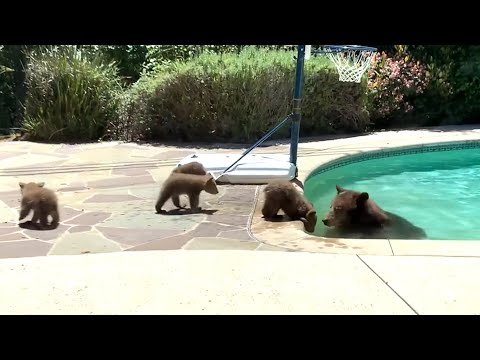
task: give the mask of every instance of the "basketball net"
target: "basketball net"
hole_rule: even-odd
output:
[[[339,46],[334,48],[328,47],[322,48],[322,53],[326,55],[335,65],[339,75],[339,81],[346,82],[353,82],[360,83],[363,75],[370,66],[373,56],[375,52],[364,47],[352,45],[348,45],[346,46]]]

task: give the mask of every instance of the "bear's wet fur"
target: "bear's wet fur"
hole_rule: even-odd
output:
[[[336,184],[337,193],[331,204],[330,210],[322,221],[325,226],[330,227],[323,236],[330,237],[357,238],[376,238],[399,239],[425,239],[427,236],[424,230],[414,225],[404,218],[390,212],[385,211],[371,199],[369,193],[346,189]]]

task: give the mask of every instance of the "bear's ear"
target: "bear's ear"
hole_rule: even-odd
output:
[[[347,190],[338,185],[336,185],[337,194],[342,193],[340,192],[344,192]]]
[[[315,210],[311,210],[309,211],[308,211],[305,218],[303,217],[300,218],[300,219],[304,225],[305,230],[310,233],[314,232],[317,221],[316,211]]]
[[[215,178],[212,174],[208,174],[206,175],[207,177],[207,183],[212,184],[216,186],[216,182]]]
[[[21,187],[23,189],[26,184],[23,182],[19,182],[20,189]]]
[[[39,182],[36,184],[40,187],[44,187],[45,183],[43,182]]]
[[[317,222],[317,212],[315,209],[311,209],[306,213],[305,218],[301,219],[305,226],[306,228],[308,227],[312,229],[310,230],[307,229],[307,231],[312,232]]]
[[[369,198],[369,194],[366,192],[362,192],[364,193],[359,194],[357,198],[357,204],[364,204]]]
[[[315,209],[312,209],[308,211],[306,215],[307,219],[309,217],[311,217],[315,216],[317,212],[316,211]]]
[[[212,186],[216,186],[216,183],[214,178],[212,177],[208,179],[207,184],[210,184]]]

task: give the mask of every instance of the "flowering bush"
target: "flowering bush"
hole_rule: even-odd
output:
[[[412,111],[414,107],[411,100],[424,92],[430,80],[430,76],[425,65],[407,56],[397,55],[393,57],[388,57],[386,53],[375,53],[368,75],[368,84],[369,100],[368,104],[371,121],[385,121],[394,116],[407,113]]]

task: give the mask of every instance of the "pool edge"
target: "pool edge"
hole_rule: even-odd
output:
[[[303,225],[300,221],[281,222],[265,225],[265,221],[261,216],[261,205],[263,201],[263,192],[260,188],[260,195],[257,199],[254,210],[254,215],[251,225],[251,234],[261,243],[282,248],[288,251],[297,251],[357,255],[422,256],[445,256],[480,257],[480,240],[438,240],[382,239],[341,239],[321,237],[307,234],[303,229]],[[398,141],[392,140],[383,147],[376,144],[376,148],[362,149],[352,149],[344,154],[328,155],[327,160],[322,163],[321,159],[315,160],[315,165],[309,164],[305,166],[307,170],[302,172],[299,177],[305,185],[310,178],[318,173],[319,168],[325,168],[331,164],[350,158],[358,159],[376,153],[387,157],[396,151],[411,150],[413,154],[416,149],[423,149],[425,153],[435,148],[445,146],[451,147],[464,144],[469,146],[463,148],[480,147],[480,134],[475,134],[474,138],[453,140],[425,139],[414,144],[399,145]],[[324,150],[318,149],[313,156],[308,156],[310,160],[321,157]],[[309,244],[309,246],[293,246],[296,244]],[[276,240],[279,236],[285,240]]]

